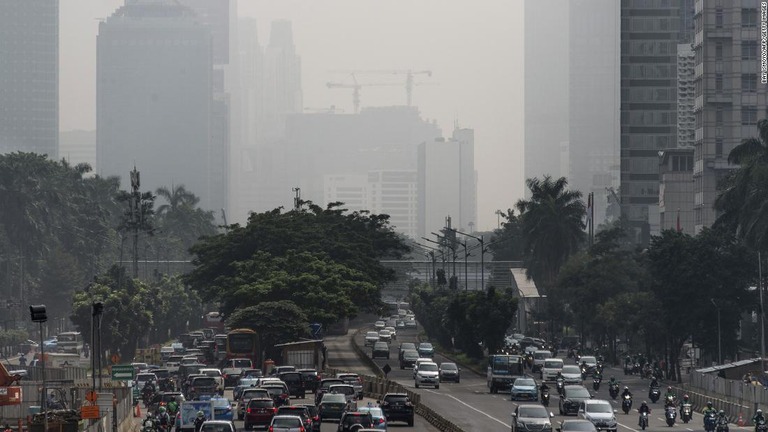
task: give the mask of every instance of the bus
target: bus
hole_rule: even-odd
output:
[[[488,359],[487,376],[487,385],[491,393],[498,393],[499,390],[506,390],[511,389],[511,385],[517,377],[524,375],[523,368],[523,357],[519,355],[514,355],[498,354],[496,355],[490,355]]]
[[[248,329],[235,329],[228,332],[226,336],[226,359],[243,358],[247,358],[252,360],[254,367],[258,367],[259,363],[259,355],[260,351],[258,335],[254,330]]]
[[[217,363],[227,358],[227,334],[218,334],[214,336],[214,356]]]
[[[83,340],[80,332],[61,332],[57,337],[57,350],[62,353],[80,354],[83,349]]]
[[[214,329],[214,332],[224,333],[225,327],[223,316],[218,312],[213,311],[205,314],[203,323],[204,327]]]

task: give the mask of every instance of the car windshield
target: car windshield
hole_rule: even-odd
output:
[[[591,422],[587,421],[567,421],[562,424],[562,431],[565,432],[576,431],[581,432],[596,431],[595,426]]]
[[[342,394],[327,394],[323,396],[321,403],[346,403],[346,399],[344,395]]]
[[[284,393],[284,389],[280,387],[268,387],[270,388],[266,388],[266,389],[271,396],[278,396],[283,394]]]
[[[441,369],[446,370],[456,370],[458,369],[455,363],[444,363],[442,364],[441,365]]]
[[[403,353],[403,357],[407,359],[415,359],[419,358],[419,355],[417,351],[413,350],[407,350]]]
[[[567,391],[567,396],[570,398],[590,398],[590,395],[586,388],[582,387],[574,387],[572,388],[568,388]]]
[[[377,418],[384,417],[382,409],[377,407],[360,407],[357,411],[364,412],[368,412],[373,416],[371,417]]]
[[[581,371],[578,366],[570,365],[566,365],[568,366],[563,366],[562,371],[563,374],[581,374]]]
[[[547,368],[561,368],[564,366],[563,365],[562,361],[558,360],[551,360],[549,361],[545,361],[544,367]]]
[[[526,418],[548,418],[549,416],[546,409],[542,406],[520,406],[518,412],[518,416]]]
[[[250,408],[269,408],[273,407],[274,403],[272,400],[251,400],[248,406]]]
[[[347,395],[351,395],[356,393],[353,387],[348,385],[337,385],[335,386],[331,386],[329,390],[330,392],[335,393],[339,393]]]
[[[366,337],[378,338],[378,333],[376,332],[367,332]]]
[[[424,363],[419,366],[419,371],[438,371],[438,368],[436,364]]]
[[[412,349],[416,349],[415,343],[402,343],[400,347],[401,350]]]
[[[253,390],[245,390],[242,395],[243,400],[244,399],[251,399],[259,397],[269,397],[267,391],[263,389],[254,390],[256,389]]]
[[[220,377],[221,375],[220,371],[218,370],[206,370],[202,372],[209,377]]]
[[[591,403],[586,405],[586,411],[590,413],[612,413],[613,411],[611,405],[604,403]]]
[[[291,416],[292,417],[285,416],[287,417],[276,417],[273,419],[272,426],[279,427],[299,427],[303,426],[300,418],[298,418]]]
[[[371,419],[367,413],[365,414],[352,413],[348,414],[344,417],[343,425],[349,425],[360,424],[364,426],[371,426]]]
[[[332,385],[343,384],[343,381],[339,379],[333,379],[335,380],[331,380],[323,381],[321,384],[321,388],[326,390]]]
[[[433,347],[431,343],[422,343],[419,345],[419,349],[433,349]]]
[[[237,359],[232,361],[232,367],[237,368],[250,368],[252,367],[251,362],[250,360],[246,359]]]
[[[535,381],[532,379],[522,378],[518,378],[514,383],[515,386],[520,387],[531,386],[535,386]]]
[[[552,354],[548,352],[535,352],[534,355],[534,359],[541,360],[551,357]]]
[[[218,423],[216,424],[204,424],[201,428],[201,432],[232,432],[231,426],[225,423]]]
[[[584,362],[588,364],[596,364],[596,358],[593,356],[582,356],[580,360],[580,363]]]

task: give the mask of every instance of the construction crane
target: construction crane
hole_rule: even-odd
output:
[[[426,75],[431,78],[433,72],[429,70],[414,70],[408,69],[406,70],[364,70],[342,71],[335,71],[340,72],[349,73],[353,75],[356,74],[376,74],[383,75],[381,74],[406,75],[405,85],[407,106],[412,106],[412,100],[413,88],[418,85],[422,85],[425,83],[418,83],[414,81],[414,75]]]
[[[400,84],[394,83],[358,83],[354,73],[351,74],[354,82],[351,84],[347,83],[329,82],[326,84],[328,88],[351,88],[353,91],[353,105],[355,114],[359,113],[360,105],[360,92],[362,87],[377,86],[394,86]]]

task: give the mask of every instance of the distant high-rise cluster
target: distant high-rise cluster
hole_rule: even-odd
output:
[[[678,44],[677,50],[677,147],[693,147],[695,140],[695,115],[694,111],[695,93],[695,79],[694,52],[691,44]]]
[[[19,151],[46,154],[51,159],[58,160],[59,106],[59,0],[0,0],[0,154]]]

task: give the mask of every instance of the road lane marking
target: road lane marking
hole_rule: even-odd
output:
[[[508,424],[492,416],[487,413],[480,410],[451,395],[449,395],[432,390],[424,390],[434,394],[439,395],[446,396],[467,407],[501,424],[506,427],[510,427]]]

